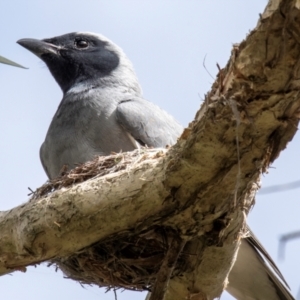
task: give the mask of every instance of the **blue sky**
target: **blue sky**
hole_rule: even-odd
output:
[[[145,98],[157,104],[175,116],[177,120],[185,126],[192,120],[204,97],[214,80],[208,73],[214,77],[217,73],[216,62],[223,68],[228,60],[233,43],[241,42],[255,25],[267,1],[263,0],[229,0],[225,1],[173,0],[147,0],[65,1],[25,1],[17,0],[13,1],[2,1],[0,12],[1,43],[0,54],[30,68],[25,70],[0,64],[1,99],[0,104],[0,136],[2,143],[0,161],[2,172],[0,187],[1,193],[0,210],[6,210],[27,201],[28,187],[35,189],[47,180],[39,160],[39,148],[43,140],[52,117],[62,97],[62,93],[44,64],[36,57],[15,43],[19,38],[45,38],[76,31],[90,31],[103,34],[120,46],[132,61],[143,89]],[[298,189],[274,194],[257,196],[256,204],[249,216],[249,225],[273,257],[284,274],[295,296],[300,285],[298,270],[300,266],[300,240],[287,244],[285,261],[278,261],[278,239],[281,234],[300,229],[299,215],[300,207],[298,196]],[[107,293],[96,287],[82,288],[79,284],[64,278],[60,272],[55,273],[54,269],[42,266],[30,267],[25,274],[17,272],[0,278],[1,293],[2,299],[75,299],[114,299],[114,293]],[[299,136],[296,136],[272,167],[262,178],[263,187],[283,183],[300,179],[298,170]],[[137,299],[144,299],[143,293],[119,293],[118,300]],[[227,294],[222,299],[232,299]],[[203,66],[203,60],[208,71]]]

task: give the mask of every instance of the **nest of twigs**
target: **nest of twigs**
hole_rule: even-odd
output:
[[[52,261],[56,266],[63,271],[66,277],[77,281],[83,284],[91,284],[110,289],[115,289],[122,288],[130,290],[141,291],[145,290],[150,291],[154,284],[158,273],[168,250],[170,237],[176,238],[176,232],[163,228],[157,228],[150,231],[136,235],[125,234],[121,236],[117,236],[110,240],[99,242],[68,257],[64,258],[58,258]],[[172,276],[181,272],[179,269],[176,269]]]
[[[100,241],[67,257],[56,258],[50,262],[50,265],[54,265],[63,271],[66,277],[77,281],[83,284],[92,284],[109,289],[114,289],[121,288],[140,291],[145,290],[151,290],[157,277],[157,275],[170,248],[170,241],[178,238],[178,233],[169,228],[161,227],[156,226],[146,232],[127,232],[104,241]],[[148,149],[147,151],[141,149],[128,153],[119,153],[104,157],[97,157],[92,161],[83,164],[68,172],[66,166],[62,171],[61,176],[48,182],[34,192],[31,201],[33,201],[58,189],[76,184],[97,176],[101,176],[129,168],[134,164],[147,159],[153,159],[165,155],[165,151],[160,151]],[[179,274],[182,270],[176,267],[172,275]]]
[[[123,170],[129,169],[136,164],[148,159],[155,159],[164,156],[167,150],[163,149],[149,149],[143,148],[131,152],[121,153],[113,153],[108,156],[96,156],[93,160],[79,165],[75,168],[69,171],[69,167],[65,165],[60,172],[60,176],[47,182],[35,191],[30,190],[31,200],[29,201],[34,201],[50,193],[65,187],[69,187],[74,184],[81,183],[91,178],[103,176]]]

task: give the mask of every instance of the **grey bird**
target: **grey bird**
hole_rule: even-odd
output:
[[[63,98],[53,118],[47,133],[45,140],[40,149],[40,158],[45,171],[50,179],[58,177],[63,166],[68,165],[71,169],[77,164],[91,160],[96,155],[107,155],[113,152],[136,150],[141,145],[146,145],[150,147],[163,147],[174,144],[184,128],[174,118],[157,106],[143,98],[141,89],[131,63],[120,48],[102,35],[84,32],[75,32],[44,40],[28,39],[22,39],[17,42],[36,55],[45,62],[63,92]],[[282,275],[271,258],[249,229],[249,237],[243,239],[235,264],[230,274],[227,291],[239,300],[279,300],[294,299]]]

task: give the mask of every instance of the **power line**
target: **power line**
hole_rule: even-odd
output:
[[[297,181],[296,181],[284,184],[277,185],[266,187],[263,188],[259,190],[258,194],[261,195],[263,195],[273,193],[282,192],[294,189],[300,188],[300,180],[299,180]]]
[[[300,237],[300,231],[296,231],[294,232],[293,232],[282,235],[281,236],[279,240],[279,258],[283,259],[284,258],[284,254],[286,243],[290,241],[290,240],[297,239]]]

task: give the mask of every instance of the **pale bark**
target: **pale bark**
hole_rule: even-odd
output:
[[[156,150],[145,151],[149,157],[133,164],[126,170],[93,179],[64,190],[57,191],[37,202],[30,202],[0,214],[0,273],[4,274],[25,266],[72,253],[95,242],[130,230],[137,233],[156,224],[170,226],[179,231],[181,238],[188,241],[186,249],[195,254],[187,258],[185,272],[182,277],[170,279],[165,299],[212,299],[220,295],[224,287],[243,233],[246,215],[253,204],[255,192],[259,185],[259,177],[286,146],[295,134],[300,114],[300,100],[299,96],[300,74],[300,1],[293,0],[271,1],[257,26],[240,45],[234,47],[228,64],[220,73],[205,101],[196,115],[196,119],[181,137],[176,145],[168,151]]]

